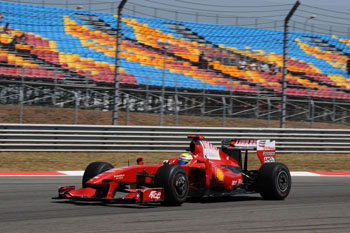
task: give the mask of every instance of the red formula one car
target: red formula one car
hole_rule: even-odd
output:
[[[264,199],[282,200],[288,196],[291,188],[291,178],[289,170],[285,164],[275,162],[275,142],[268,140],[241,139],[237,140],[222,140],[222,145],[220,150],[198,135],[190,135],[191,140],[187,160],[186,164],[178,158],[173,158],[156,165],[144,165],[143,158],[137,158],[137,165],[114,168],[111,164],[104,162],[95,162],[88,165],[83,175],[82,188],[77,189],[73,186],[59,187],[57,199],[86,200],[109,201],[119,203],[139,203],[160,202],[166,205],[181,205],[187,197],[220,196],[247,193],[260,193]],[[262,164],[258,170],[247,170],[248,150],[256,150],[259,159]],[[244,162],[242,154],[245,150]]]

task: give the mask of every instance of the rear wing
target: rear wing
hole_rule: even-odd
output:
[[[242,168],[242,157],[241,152],[245,150],[244,170],[247,170],[247,164],[248,150],[255,150],[260,160],[261,164],[275,162],[275,155],[276,157],[275,148],[275,141],[268,140],[252,139],[225,139],[221,141],[221,149],[216,148],[215,146],[205,140],[201,140],[205,138],[199,135],[188,135],[188,138],[192,139],[189,150],[192,153],[200,155],[204,158],[207,158],[213,160],[220,160],[228,155],[237,161]]]
[[[275,162],[276,151],[275,146],[275,141],[268,140],[252,139],[226,139],[222,140],[222,148],[225,149],[230,149],[245,150],[247,154],[248,149],[249,150],[256,150],[258,156],[260,161],[262,164],[271,162]]]

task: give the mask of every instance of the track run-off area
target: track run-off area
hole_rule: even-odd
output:
[[[262,200],[259,195],[247,195],[219,198],[212,198],[190,199],[181,206],[177,207],[165,207],[157,204],[149,205],[135,205],[107,204],[91,202],[77,203],[50,199],[56,195],[58,186],[67,185],[81,186],[81,176],[0,176],[0,229],[1,233],[40,232],[60,233],[79,232],[214,232],[349,232],[350,226],[350,176],[308,176],[292,173],[292,191],[285,201],[270,201]]]

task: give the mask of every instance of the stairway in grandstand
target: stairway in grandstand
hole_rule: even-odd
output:
[[[330,45],[327,41],[323,40],[319,37],[313,36],[304,36],[304,38],[309,40],[311,42],[315,44],[321,48],[325,49],[327,51],[337,54],[341,55],[345,55],[345,54],[341,49],[337,48],[333,45]]]
[[[26,67],[11,61],[7,59],[2,59],[3,62],[0,65],[1,68],[8,71],[7,73],[9,76],[13,76],[20,75],[26,77],[26,81],[29,78],[35,78],[33,79],[41,78],[41,81],[47,81],[52,78],[59,82],[63,80],[65,84],[70,85],[70,84],[79,85],[89,85],[93,84],[83,76],[78,74],[47,60],[43,58],[49,53],[47,52],[31,50],[29,46],[21,46],[8,44],[4,43],[0,43],[0,47],[3,53],[7,53],[10,58],[10,55],[15,56],[15,60],[19,61],[22,60],[29,62],[30,66]],[[31,35],[25,34],[28,39],[27,39],[30,43]]]
[[[178,33],[184,36],[184,38],[188,39],[192,41],[195,41],[201,44],[213,44],[210,42],[205,40],[204,37],[199,36],[198,34],[193,32],[188,28],[181,24],[169,23],[165,23],[164,25],[169,27],[170,29],[174,30]]]
[[[39,69],[38,73],[33,77],[35,78],[40,77],[41,73],[44,79],[45,71],[49,71],[46,76],[46,80],[49,76],[55,79],[59,82],[64,79],[64,83],[68,85],[72,84],[73,85],[89,85],[93,84],[91,81],[86,79],[85,77],[74,72],[72,72],[67,69],[42,58],[45,53],[32,51],[27,47],[21,46],[14,46],[10,44],[5,44],[1,43],[0,46],[1,49],[9,54],[12,54],[17,57],[17,59],[21,58],[24,60],[30,61],[33,65],[37,65],[38,69]],[[22,69],[22,74],[28,78],[32,75],[30,69],[31,68],[12,65],[6,62],[1,67],[11,67],[15,68],[19,70]],[[27,37],[31,37],[28,34]]]
[[[164,25],[175,31],[179,34],[184,36],[183,37],[185,38],[198,43],[201,44],[200,50],[201,50],[203,54],[204,54],[212,60],[214,61],[216,60],[221,62],[222,64],[227,65],[238,65],[237,60],[241,59],[239,58],[243,58],[246,60],[250,59],[251,60],[255,62],[256,62],[256,59],[252,59],[223,48],[221,48],[218,46],[207,40],[203,37],[192,31],[191,30],[190,28],[186,27],[182,24],[176,23],[165,23]],[[213,69],[212,65],[211,68]]]
[[[117,34],[117,30],[113,28],[108,24],[102,20],[97,17],[99,16],[88,14],[76,13],[75,15],[81,18],[81,20],[82,20],[93,26],[96,30],[99,30],[108,33],[109,35],[113,35],[116,36]]]

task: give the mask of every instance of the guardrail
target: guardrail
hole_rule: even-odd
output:
[[[271,139],[276,140],[276,150],[280,153],[350,153],[350,130],[332,129],[295,129],[268,128],[204,127],[191,127],[127,126],[91,125],[17,124],[0,124],[0,151],[57,151],[112,152],[119,152],[123,151],[132,152],[180,152],[184,151],[188,148],[189,142],[186,135],[195,134],[203,135],[209,141],[217,146],[221,146],[221,140],[230,138],[245,139]]]

